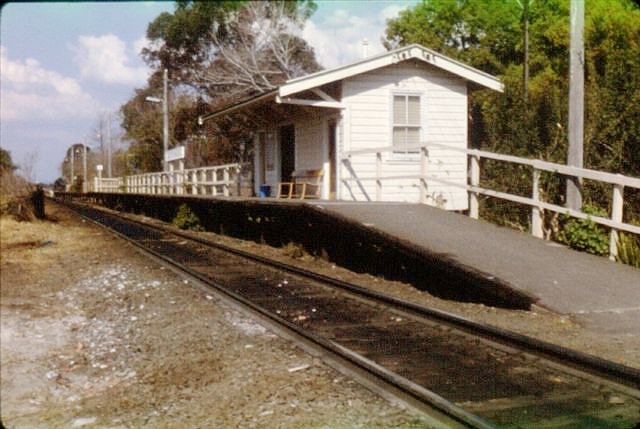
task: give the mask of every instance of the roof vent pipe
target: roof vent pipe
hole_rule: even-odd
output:
[[[362,41],[362,58],[366,58],[368,55],[368,39],[366,38],[365,37]]]

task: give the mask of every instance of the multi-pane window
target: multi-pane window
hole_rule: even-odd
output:
[[[407,147],[419,145],[420,141],[421,126],[420,103],[420,97],[412,95],[393,95],[393,113],[392,136],[392,143],[394,147],[394,154],[402,154],[419,153],[417,149],[406,150]]]

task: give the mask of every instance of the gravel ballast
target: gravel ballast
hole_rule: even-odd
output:
[[[1,312],[2,422],[8,428],[87,427],[320,428],[420,428],[430,426],[415,413],[388,402],[339,373],[172,272],[163,268],[102,230],[79,220],[51,204],[48,208],[49,221],[24,223],[2,218]]]

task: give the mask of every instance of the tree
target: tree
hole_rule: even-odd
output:
[[[17,166],[13,164],[10,152],[0,147],[0,174],[10,173],[17,169]]]
[[[197,90],[198,94],[212,102],[218,97],[229,99],[229,88],[235,93],[237,84],[245,85],[247,81],[254,81],[253,92],[260,92],[291,77],[319,69],[311,48],[301,39],[295,35],[315,10],[316,4],[311,0],[284,1],[280,0],[269,2],[246,1],[193,2],[181,1],[176,3],[176,9],[173,14],[163,13],[150,24],[147,30],[147,36],[152,46],[143,50],[143,59],[159,72],[165,68],[171,70],[173,84],[184,85]],[[249,94],[237,93],[241,97]]]
[[[172,140],[187,145],[195,155],[187,160],[189,164],[199,162],[233,162],[247,158],[252,129],[240,114],[216,124],[208,122],[201,128],[196,125],[196,117],[248,96],[274,88],[289,78],[315,71],[319,69],[312,49],[297,35],[307,19],[315,9],[315,4],[308,0],[293,1],[254,2],[240,1],[202,2],[178,1],[174,13],[163,13],[150,23],[146,34],[152,45],[143,51],[143,59],[156,70],[150,77],[146,88],[136,90],[135,94],[121,109],[126,139],[130,141],[128,165],[135,171],[159,171],[162,157],[160,114],[144,100],[149,95],[157,96],[160,91],[162,69],[168,68],[170,76],[170,133]]]
[[[147,39],[151,41],[151,46],[142,50],[142,58],[158,72],[166,68],[171,69],[172,82],[199,88],[199,82],[196,76],[198,71],[205,64],[208,52],[212,43],[212,35],[211,30],[216,22],[224,23],[229,15],[243,4],[239,1],[223,1],[210,2],[177,1],[174,13],[164,12],[148,25],[147,32]],[[219,37],[224,37],[225,26],[218,26]]]
[[[208,63],[202,77],[219,91],[223,91],[227,98],[239,98],[272,90],[287,80],[319,70],[312,48],[302,39],[294,33],[302,27],[310,12],[307,8],[308,4],[301,1],[302,10],[295,10],[290,7],[293,3],[289,2],[262,2],[252,1],[246,3],[227,19],[225,26],[225,37],[218,36],[220,32],[214,27],[211,36],[215,48],[209,51]]]
[[[523,89],[524,45],[523,9],[517,0],[500,1],[474,0],[430,0],[402,12],[398,18],[389,21],[386,32],[386,45],[420,43],[493,74],[500,75],[506,87],[503,94],[487,90],[476,91],[471,94],[470,103],[473,119],[471,130],[471,145],[501,152],[565,163],[567,150],[568,79],[569,13],[567,0],[538,0],[528,3],[529,56],[529,97],[524,97]],[[605,170],[640,177],[640,41],[640,9],[628,0],[588,0],[585,10],[585,167]],[[530,178],[517,169],[492,162],[483,179],[500,189],[526,194],[530,191]],[[601,186],[586,183],[585,201],[604,207],[609,205],[610,190],[605,191]],[[562,180],[545,175],[543,179],[543,193],[553,202],[562,204]],[[631,216],[640,217],[640,196],[635,193],[625,198]],[[500,216],[513,210],[500,210],[494,199],[485,203]],[[515,220],[524,226],[527,222],[526,210]]]
[[[125,136],[131,143],[128,150],[128,158],[126,163],[129,174],[136,172],[150,172],[162,170],[162,116],[159,112],[157,106],[146,101],[146,97],[155,93],[146,87],[146,89],[136,89],[134,97],[121,107],[122,119],[122,127],[125,131]]]

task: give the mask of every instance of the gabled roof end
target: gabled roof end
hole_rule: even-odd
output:
[[[305,76],[289,80],[279,88],[278,93],[281,97],[289,95],[376,69],[410,59],[417,59],[433,65],[469,81],[496,91],[502,92],[504,87],[500,80],[494,76],[417,44],[407,46],[366,58],[348,65],[338,67],[333,69],[325,70]]]

